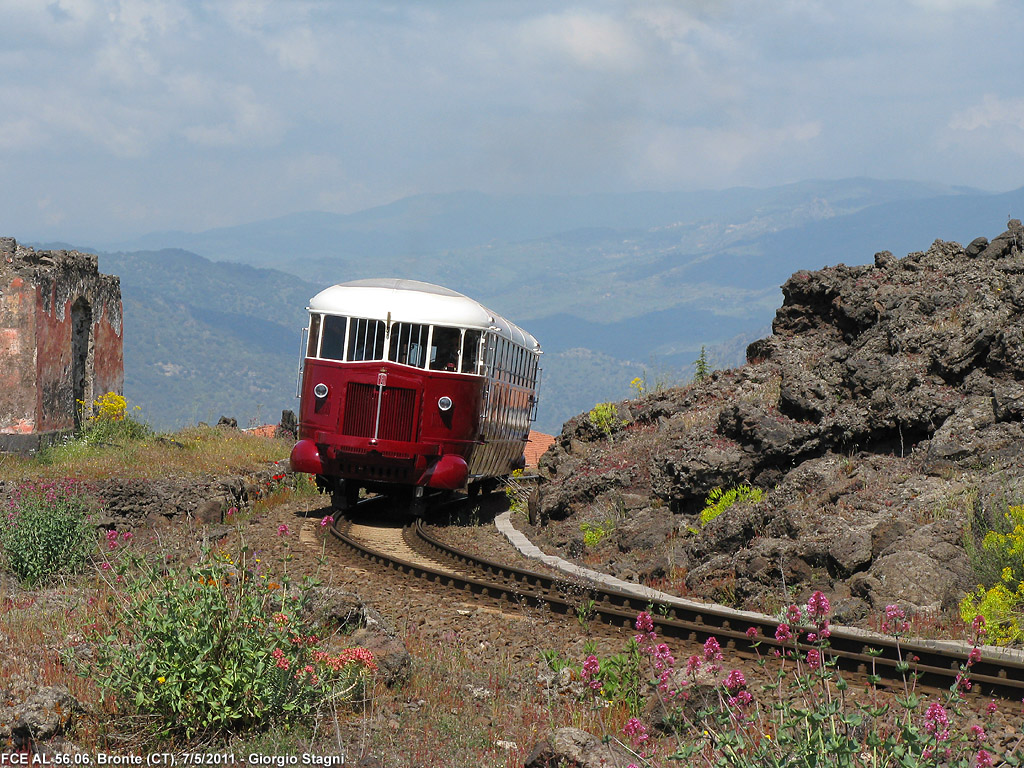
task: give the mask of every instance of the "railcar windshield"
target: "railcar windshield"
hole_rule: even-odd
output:
[[[457,371],[462,333],[460,329],[440,326],[434,326],[431,339],[430,370]]]
[[[425,353],[428,344],[429,334],[429,326],[409,323],[394,323],[391,328],[389,353],[388,359],[395,362],[416,367],[424,367]]]
[[[463,335],[461,372],[466,373],[475,373],[477,369],[482,332],[477,330],[466,330]]]
[[[319,356],[327,359],[342,360],[344,356],[346,334],[348,323],[348,318],[339,316],[328,315],[323,318],[323,330]],[[311,325],[310,340],[312,346],[313,340],[313,332]]]
[[[317,357],[319,352],[318,348],[320,336],[320,331],[322,316],[319,314],[311,314],[307,343],[307,349],[306,353],[307,357]]]
[[[386,325],[383,321],[352,318],[347,353],[347,361],[371,361],[384,359]]]
[[[349,362],[388,360],[399,364],[439,371],[458,372],[474,374],[479,372],[484,334],[480,330],[402,322],[391,323],[389,333],[386,321],[311,313],[306,357]]]

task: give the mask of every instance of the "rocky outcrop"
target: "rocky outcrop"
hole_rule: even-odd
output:
[[[758,609],[795,590],[824,589],[851,622],[892,601],[934,611],[954,604],[975,581],[962,544],[966,527],[998,512],[999,505],[1024,500],[1022,464],[1024,429],[1024,227],[1015,219],[1007,231],[990,242],[980,237],[967,248],[937,240],[929,250],[898,259],[884,251],[870,265],[797,272],[783,286],[784,303],[775,316],[772,336],[749,345],[745,367],[715,373],[700,382],[618,405],[620,421],[609,438],[597,434],[586,413],[569,421],[542,462],[536,535],[563,546],[583,524],[602,526],[610,569],[638,570],[642,577],[676,573],[692,592]],[[712,488],[731,488],[745,482],[765,491],[759,503],[740,504],[703,527],[696,516]]]
[[[218,524],[228,519],[228,510],[243,510],[282,484],[293,483],[295,476],[277,464],[270,464],[266,469],[225,476],[169,476],[158,478],[132,478],[118,477],[82,483],[82,491],[95,499],[102,508],[102,515],[93,518],[94,525],[107,528],[132,528],[182,519],[191,519],[204,524]],[[0,481],[0,503],[16,490],[16,483]]]

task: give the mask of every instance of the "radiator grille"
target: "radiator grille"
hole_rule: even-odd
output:
[[[378,438],[382,440],[411,441],[415,440],[414,423],[416,391],[412,389],[393,387],[384,387],[381,399],[380,418]],[[378,397],[378,386],[353,382],[348,384],[344,414],[343,433],[350,436],[372,438],[374,434]]]

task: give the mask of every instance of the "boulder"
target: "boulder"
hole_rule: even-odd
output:
[[[364,628],[357,631],[345,640],[351,645],[364,648],[372,652],[382,680],[390,687],[405,684],[412,675],[412,658],[403,642],[396,636]]]
[[[29,736],[33,740],[47,740],[64,732],[75,714],[83,711],[81,704],[73,697],[65,686],[57,685],[42,688],[33,693],[21,704],[15,707],[13,712],[12,737],[17,738],[19,733]]]
[[[605,743],[597,737],[579,729],[570,727],[563,727],[554,731],[535,745],[525,763],[523,768],[625,768],[631,763],[637,763],[637,757],[611,741]]]

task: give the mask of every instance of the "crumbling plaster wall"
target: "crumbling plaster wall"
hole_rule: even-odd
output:
[[[76,399],[90,400],[109,391],[121,393],[123,386],[122,310],[119,278],[98,273],[97,256],[73,251],[39,251],[17,244],[13,238],[0,238],[0,434],[43,434],[70,430],[75,427]],[[76,370],[73,330],[76,302],[89,320],[84,336],[86,348]]]

